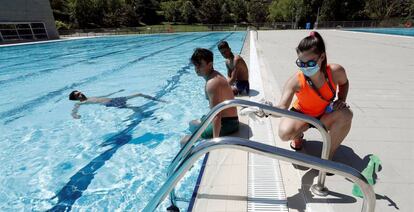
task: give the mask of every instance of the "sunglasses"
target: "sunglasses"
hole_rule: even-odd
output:
[[[296,61],[296,65],[301,68],[308,67],[315,67],[317,65],[317,61],[319,58],[316,60],[310,60],[306,62],[301,61],[299,58]]]

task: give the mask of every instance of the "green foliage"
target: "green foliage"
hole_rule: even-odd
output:
[[[222,17],[221,15],[221,19],[220,23],[228,23],[232,22],[232,17],[230,11],[231,13],[230,7],[228,3],[224,2],[221,7],[221,10],[220,10]]]
[[[180,5],[178,1],[168,1],[166,2],[162,2],[161,5],[161,9],[163,10],[164,18],[169,22],[176,22],[180,20],[181,13],[180,9]]]
[[[248,5],[248,19],[250,23],[262,23],[266,21],[266,18],[268,14],[268,5],[266,5],[260,0],[251,0]]]
[[[187,1],[184,2],[181,7],[180,10],[182,18],[182,20],[186,23],[191,23],[189,24],[196,22],[196,13],[197,11],[192,1],[187,0]]]
[[[72,21],[71,16],[71,8],[70,1],[64,0],[50,0],[50,2],[53,12],[55,19],[59,20],[62,22],[70,22]]]
[[[295,8],[294,1],[288,0],[280,0],[278,1],[273,1],[269,7],[269,19],[273,21],[291,21],[294,19],[295,15]]]
[[[246,1],[242,0],[233,0],[229,3],[230,5],[231,13],[230,15],[235,23],[238,23],[247,21],[247,5]]]
[[[55,21],[56,29],[61,30],[67,30],[71,28],[70,25],[58,20]]]
[[[141,21],[146,24],[155,24],[160,22],[160,18],[156,12],[160,6],[158,1],[154,0],[133,0],[132,6],[135,8],[135,13],[140,17],[140,21]]]
[[[99,26],[102,19],[99,18],[101,18],[103,14],[98,10],[102,8],[97,8],[96,1],[92,0],[75,0],[74,16],[78,22],[79,27],[82,28],[90,28],[94,27]]]
[[[204,0],[201,5],[199,9],[199,20],[203,23],[212,24],[216,23],[220,23],[222,14],[221,13],[221,4],[216,0]]]
[[[105,12],[104,10],[103,25],[106,27],[117,26],[121,26],[125,25],[126,19],[126,13],[124,5],[122,0],[108,0],[107,3],[106,8],[104,8]]]
[[[414,0],[411,0],[410,2],[410,6],[408,8],[408,12],[407,19],[411,19],[414,18]]]
[[[398,19],[411,20],[414,16],[414,0],[275,0],[271,1],[265,0],[153,0],[49,0],[58,26],[63,29],[66,25],[73,28],[122,27],[134,27],[148,24],[152,25],[165,21],[174,22],[215,24],[232,22],[237,23],[245,22],[258,23],[269,21],[277,22],[282,21],[293,22],[300,26],[307,22],[315,22],[319,11],[319,21],[336,21],[373,19],[377,20]]]

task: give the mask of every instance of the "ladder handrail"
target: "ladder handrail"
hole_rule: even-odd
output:
[[[297,119],[308,123],[313,125],[321,133],[323,140],[323,144],[321,156],[322,159],[328,159],[330,151],[331,145],[331,138],[326,128],[321,121],[315,118],[303,114],[288,110],[282,109],[264,104],[259,103],[240,99],[234,99],[232,100],[228,100],[221,103],[212,108],[206,116],[206,117],[199,127],[190,137],[187,143],[182,147],[173,160],[167,170],[168,177],[175,170],[177,166],[180,162],[190,151],[194,144],[200,137],[202,133],[212,121],[215,116],[220,112],[228,108],[233,107],[239,106],[250,107],[257,107],[262,109],[265,113],[274,117],[288,117],[293,119]],[[320,170],[317,184],[313,185],[311,191],[316,194],[320,196],[326,196],[328,193],[328,189],[324,186],[326,175],[326,173]],[[171,200],[175,205],[174,199],[174,195],[172,191]]]
[[[213,150],[227,148],[232,149],[236,149],[261,155],[284,161],[319,170],[322,172],[328,172],[345,177],[360,186],[363,193],[363,201],[362,212],[375,212],[375,194],[372,187],[361,173],[347,165],[315,157],[301,153],[288,150],[265,144],[252,141],[245,139],[233,137],[221,137],[207,140],[202,140],[199,145],[193,148],[187,156],[180,163],[175,171],[168,178],[143,210],[145,212],[153,212],[161,202],[165,199],[169,192],[171,192],[175,186],[199,158],[205,154]]]

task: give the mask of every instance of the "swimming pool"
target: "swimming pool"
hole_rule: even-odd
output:
[[[352,29],[351,31],[364,32],[376,33],[385,34],[402,35],[409,36],[414,36],[414,28],[360,28],[356,29]]]
[[[138,36],[125,36],[92,38],[50,43],[9,47],[0,47],[0,140],[1,144],[0,157],[0,210],[53,210],[96,211],[131,210],[136,211],[142,209],[166,178],[166,168],[179,149],[179,141],[188,131],[188,121],[199,117],[208,112],[208,103],[204,96],[204,80],[196,75],[193,68],[189,63],[189,58],[196,47],[210,48],[215,54],[215,68],[225,73],[224,61],[216,47],[218,40],[226,39],[234,52],[240,52],[246,32],[221,32],[219,33],[190,33]],[[68,101],[68,94],[75,89],[81,90],[88,96],[100,96],[124,89],[111,97],[124,96],[139,92],[158,97],[169,103],[154,102],[141,98],[129,99],[128,104],[137,106],[139,110],[112,108],[101,105],[83,105],[79,111],[80,119],[73,119],[70,115],[74,102]],[[199,169],[195,166],[178,187],[177,196],[190,200]],[[187,203],[180,203],[180,208],[185,211]],[[165,201],[159,209],[164,210],[167,204]]]

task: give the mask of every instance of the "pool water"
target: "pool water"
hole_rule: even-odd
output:
[[[350,31],[366,32],[375,33],[386,34],[399,35],[410,36],[414,36],[414,28],[362,28],[358,29],[353,29]]]
[[[0,211],[43,210],[61,211],[65,210],[86,211],[141,210],[166,179],[166,168],[179,149],[180,138],[188,133],[188,122],[199,117],[208,112],[208,103],[204,96],[204,80],[196,75],[193,67],[189,63],[189,58],[196,47],[210,48],[214,53],[214,67],[225,74],[224,60],[219,53],[216,46],[221,39],[227,40],[234,52],[240,52],[246,32],[221,32],[219,33],[187,33],[158,35],[101,37],[49,43],[8,47],[0,47],[0,144]],[[101,96],[115,92],[111,97],[127,96],[138,92],[164,99],[167,103],[157,102],[138,97],[128,101],[129,105],[136,106],[134,110],[106,107],[102,105],[82,105],[79,110],[80,119],[73,119],[70,114],[75,102],[68,101],[68,94],[75,89],[83,92],[88,96]],[[190,200],[199,171],[200,165],[194,167],[191,171],[177,187],[177,196]],[[187,209],[188,203],[184,202],[179,205],[183,212]],[[162,212],[168,204],[166,200],[159,208]]]

